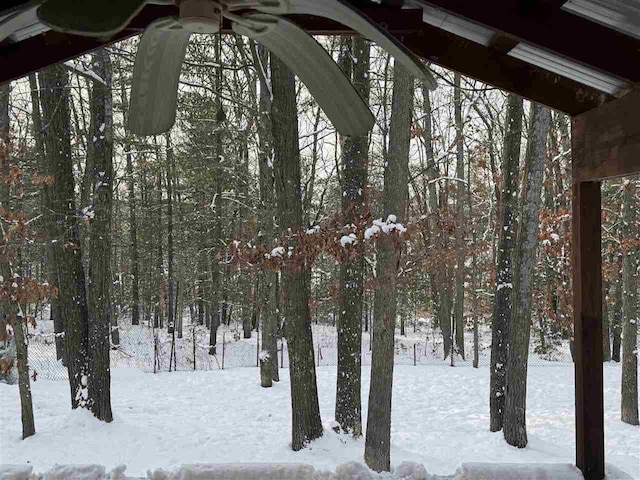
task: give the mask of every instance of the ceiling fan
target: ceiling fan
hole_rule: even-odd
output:
[[[375,120],[369,108],[332,58],[312,36],[282,16],[289,14],[306,14],[324,17],[338,22],[360,33],[385,49],[431,89],[436,89],[436,82],[427,68],[405,47],[385,30],[345,0],[113,0],[109,1],[69,0],[46,0],[38,9],[39,20],[55,30],[87,36],[108,37],[125,28],[129,22],[147,3],[162,4],[177,4],[180,16],[160,18],[147,27],[140,42],[136,58],[130,102],[129,127],[133,133],[141,135],[159,134],[169,130],[175,122],[177,94],[180,72],[191,33],[215,34],[220,31],[223,18],[230,20],[234,32],[256,40],[284,61],[306,86],[341,135],[362,135],[373,127]]]

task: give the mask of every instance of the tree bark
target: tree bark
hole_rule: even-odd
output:
[[[276,201],[274,188],[273,153],[271,106],[271,89],[266,73],[269,61],[269,55],[266,48],[251,41],[250,45],[254,63],[257,67],[260,88],[258,97],[260,116],[260,121],[258,126],[259,146],[258,164],[259,168],[260,200],[260,233],[258,237],[258,244],[262,246],[267,254],[273,249],[275,208]],[[279,381],[279,373],[277,345],[278,333],[278,316],[277,271],[267,270],[260,273],[259,290],[262,303],[260,310],[262,321],[262,334],[263,348],[269,355],[265,362],[265,368],[270,368],[272,381]]]
[[[464,127],[462,113],[461,75],[457,72],[454,77],[454,109],[456,136],[456,150],[457,156],[456,166],[455,221],[456,226],[455,235],[456,264],[455,275],[455,293],[454,316],[456,351],[465,360],[464,335],[465,328],[464,313],[464,295],[465,263],[464,236],[466,223],[464,212],[464,204],[467,197],[464,183]]]
[[[491,366],[490,379],[490,431],[498,431],[502,429],[504,412],[509,333],[512,315],[512,292],[513,286],[512,255],[515,233],[517,201],[519,164],[522,130],[523,102],[522,98],[510,93],[507,102],[507,114],[502,163],[502,203],[500,211],[500,226],[496,267],[496,277],[495,300],[492,322]]]
[[[21,408],[22,438],[24,439],[35,434],[35,430],[28,361],[28,349],[24,326],[24,315],[18,304],[11,301],[3,301],[0,307],[0,315],[3,320],[7,319],[14,329],[14,339],[16,347],[16,357],[18,376],[18,383]],[[10,122],[9,118],[10,96],[10,84],[0,85],[0,179],[9,177],[11,168],[10,161]],[[10,282],[13,276],[11,248],[8,243],[9,235],[4,235],[5,229],[1,228],[0,235],[0,274],[6,282]],[[0,207],[8,212],[14,210],[11,199],[11,185],[0,181]],[[4,219],[0,215],[0,219],[4,224]]]
[[[622,328],[622,371],[621,394],[621,418],[623,422],[633,425],[639,425],[638,399],[637,350],[637,328],[638,320],[637,301],[637,268],[636,249],[626,248],[623,253],[622,284],[623,323]],[[623,224],[622,231],[623,241],[635,239],[637,230],[636,223],[635,186],[632,179],[624,186],[623,203]]]
[[[89,322],[88,331],[89,365],[90,375],[89,384],[90,408],[98,419],[108,422],[112,421],[110,393],[110,330],[114,314],[112,309],[111,240],[114,174],[113,159],[113,110],[111,86],[111,63],[108,51],[101,49],[92,55],[93,70],[107,83],[94,82],[90,108],[91,112],[90,140],[93,146],[93,171],[89,174],[94,187],[93,209],[95,214],[90,223],[90,248],[89,263],[88,302]]]
[[[139,325],[141,308],[140,297],[139,263],[138,236],[137,205],[135,190],[135,178],[133,166],[132,144],[130,134],[125,134],[124,144],[126,163],[126,174],[127,196],[129,211],[129,250],[131,274],[131,299],[130,303],[131,319],[132,325]],[[121,101],[124,121],[128,123],[128,100],[125,86],[125,82],[121,82]]]
[[[311,441],[320,437],[323,433],[318,400],[309,303],[310,291],[308,268],[304,259],[295,262],[288,261],[282,268],[282,291],[283,295],[282,310],[285,318],[289,357],[292,410],[292,447],[294,451],[302,449]],[[280,59],[272,55],[271,62],[271,72],[273,96],[272,115],[272,130],[275,158],[275,190],[277,195],[278,223],[282,232],[300,232],[303,228],[303,221],[300,160],[299,154],[295,80],[293,74]]]
[[[616,279],[614,280],[615,294],[615,299],[613,304],[611,332],[612,334],[612,350],[611,359],[616,362],[621,362],[621,338],[622,326],[623,292],[622,269],[622,256],[620,256],[614,261],[618,266]]]
[[[88,351],[89,345],[89,324],[84,270],[82,262],[78,216],[75,205],[75,189],[71,151],[71,138],[67,72],[64,66],[58,65],[48,68],[39,75],[43,119],[47,170],[46,174],[53,176],[53,185],[44,185],[45,195],[49,195],[51,209],[46,211],[47,221],[50,226],[50,239],[56,276],[55,286],[59,289],[59,299],[60,314],[64,322],[65,346],[68,359],[67,364],[72,408],[90,408]]]
[[[339,309],[337,336],[337,372],[335,418],[343,430],[358,438],[362,433],[361,410],[361,378],[362,316],[364,273],[364,252],[361,243],[350,247],[354,251],[342,261],[340,268]],[[367,214],[367,200],[365,196],[367,177],[368,151],[368,134],[356,137],[345,137],[343,147],[343,168],[342,221],[343,225],[360,224]],[[342,63],[344,72],[349,73],[356,88],[364,100],[368,103],[370,90],[368,77],[370,50],[369,42],[361,37],[345,37],[343,41]]]
[[[389,234],[381,233],[377,240],[376,283],[374,310],[372,360],[364,460],[370,468],[376,471],[390,471],[390,444],[392,391],[394,356],[394,343],[396,316],[396,285],[401,253],[401,243],[397,233]],[[389,219],[389,215],[395,215],[398,222],[402,222],[406,218],[409,174],[408,167],[411,119],[413,102],[413,79],[404,67],[396,61],[395,66],[393,95],[387,164],[384,175],[383,208],[383,219]]]
[[[168,265],[168,313],[167,332],[171,335],[175,336],[175,305],[176,301],[175,288],[175,266],[173,212],[173,181],[172,166],[174,153],[170,133],[165,133],[166,149],[166,165],[167,173],[166,177],[167,193],[167,243]]]
[[[46,172],[48,168],[46,164],[45,151],[43,140],[43,128],[40,105],[40,97],[36,74],[29,74],[29,81],[31,93],[32,111],[31,117],[33,122],[35,144],[38,161],[38,167],[41,172]],[[54,329],[56,352],[56,359],[61,360],[65,366],[67,362],[65,357],[64,348],[64,331],[63,320],[60,314],[58,297],[55,296],[50,299],[50,321],[53,323]],[[53,244],[48,242],[46,248],[47,253],[46,266],[46,277],[50,284],[55,284],[55,268],[53,260]],[[50,188],[43,188],[41,195],[41,205],[44,210],[51,210]],[[43,231],[51,232],[51,227],[45,222],[52,217],[47,215],[43,224]]]
[[[506,380],[506,395],[503,425],[504,437],[509,444],[523,449],[528,443],[526,429],[526,401],[528,356],[530,339],[530,328],[532,312],[532,299],[539,231],[539,216],[546,150],[546,145],[551,123],[551,111],[539,104],[531,103],[531,122],[529,130],[527,151],[525,158],[523,194],[521,202],[522,210],[518,229],[515,252],[514,287],[512,298],[512,321],[509,332],[509,347]]]

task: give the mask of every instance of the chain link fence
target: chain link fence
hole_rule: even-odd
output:
[[[145,326],[120,326],[119,331],[120,342],[111,349],[111,368],[133,368],[148,372],[211,370],[258,366],[262,342],[254,330],[250,339],[243,338],[241,324],[219,327],[215,349],[210,347],[210,331],[205,326],[185,325],[181,337],[176,333],[175,338],[164,329],[152,328]],[[395,365],[451,365],[451,358],[443,359],[442,336],[432,331],[413,331],[404,336],[397,333],[395,345]],[[29,361],[33,377],[53,380],[67,379],[66,369],[56,355],[55,334],[40,331],[29,333]],[[337,334],[334,326],[313,325],[314,358],[318,366],[337,366]],[[529,356],[529,364],[535,366],[571,364],[572,360],[568,345],[565,341],[542,355],[534,345]],[[479,344],[478,366],[485,367],[490,364],[490,331],[481,336]],[[455,355],[454,365],[469,367],[473,366],[473,338],[470,334],[465,340],[465,357],[459,354]],[[363,332],[362,345],[362,365],[371,365],[371,332]],[[282,368],[288,368],[288,353],[286,341],[278,341],[278,362]]]

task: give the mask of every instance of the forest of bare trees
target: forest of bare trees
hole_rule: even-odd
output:
[[[292,416],[291,448],[298,451],[323,434],[317,390],[312,321],[336,326],[338,351],[335,418],[342,431],[365,440],[365,461],[375,471],[390,470],[394,340],[423,317],[442,340],[439,355],[453,364],[469,357],[477,368],[482,334],[491,339],[490,431],[502,430],[509,445],[526,447],[527,358],[531,351],[550,357],[572,343],[570,124],[567,116],[434,66],[440,89],[432,93],[386,53],[360,37],[325,37],[321,40],[376,115],[376,126],[367,136],[341,137],[287,66],[251,40],[233,35],[192,37],[181,75],[176,126],[165,136],[137,137],[127,129],[132,71],[137,40],[129,40],[12,83],[0,90],[1,219],[0,270],[1,321],[0,340],[14,334],[25,438],[35,433],[25,338],[40,311],[55,328],[57,357],[68,369],[71,408],[88,408],[100,421],[111,422],[110,351],[119,347],[119,326],[162,329],[175,338],[182,338],[191,324],[209,329],[209,355],[217,354],[217,328],[237,321],[246,339],[257,331],[262,346],[260,383],[267,388],[280,379],[277,341],[285,339],[289,351]],[[603,255],[605,302],[605,360],[622,363],[622,421],[638,426],[637,343],[639,245],[638,180],[621,178],[603,185]],[[371,390],[361,392],[362,334],[372,330]],[[368,418],[363,422],[363,402],[368,402]]]

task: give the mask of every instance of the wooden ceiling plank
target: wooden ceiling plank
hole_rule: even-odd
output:
[[[421,32],[403,36],[401,40],[415,54],[429,61],[507,91],[512,92],[572,116],[588,111],[614,99],[615,97],[530,64],[432,26],[425,25]]]
[[[500,32],[506,35],[534,45],[562,56],[633,83],[640,82],[640,41],[608,28],[548,4],[518,0],[491,0],[491,7],[487,7],[486,2],[475,0],[419,0],[420,2],[442,10]]]

